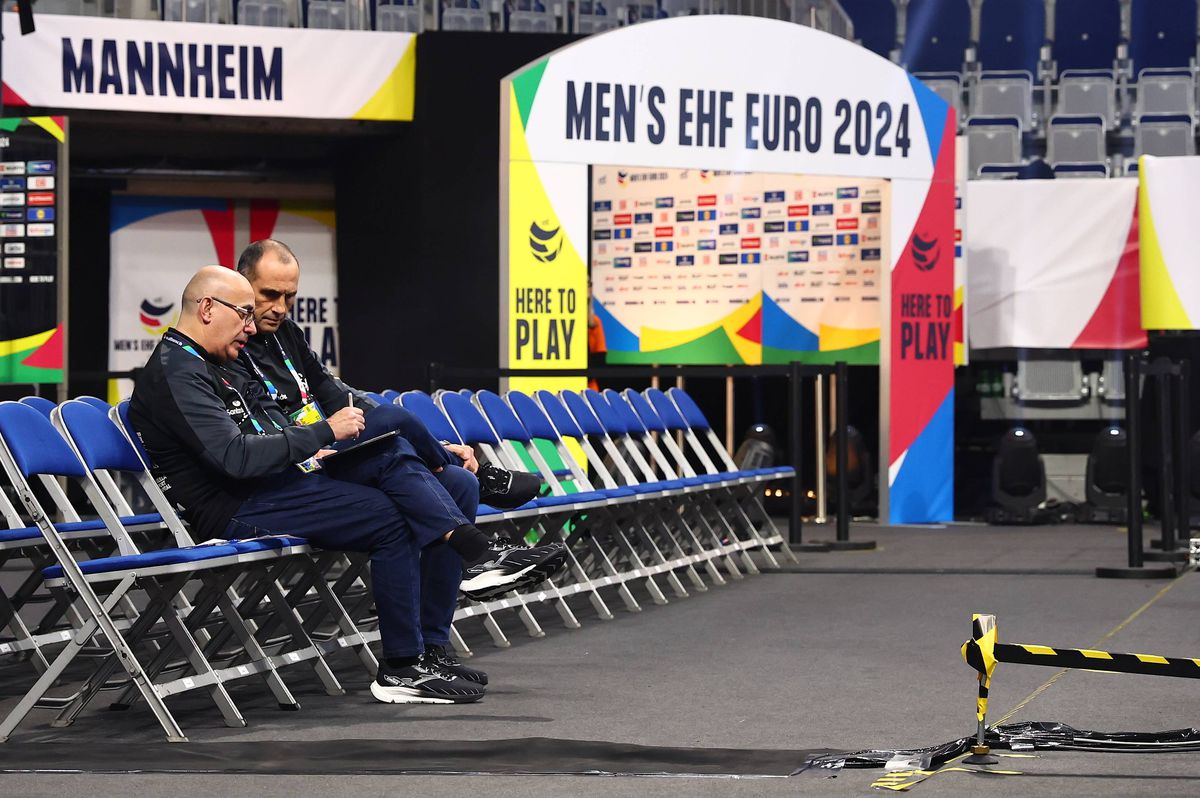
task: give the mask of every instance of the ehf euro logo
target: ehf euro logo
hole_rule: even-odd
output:
[[[915,266],[922,271],[930,271],[936,266],[940,257],[940,249],[938,245],[938,239],[924,240],[918,235],[914,234],[912,244],[911,253]]]
[[[621,186],[625,186],[629,180],[629,176],[627,172],[623,171],[617,171],[617,183]]]
[[[139,309],[139,320],[148,334],[155,336],[160,335],[177,320],[177,314],[172,315],[174,303],[164,303],[161,298],[156,297],[152,299],[144,299],[141,303]]]
[[[540,223],[535,221],[531,224],[529,242],[532,255],[537,260],[544,263],[553,262],[561,252],[563,241],[561,227],[552,221],[544,221]]]

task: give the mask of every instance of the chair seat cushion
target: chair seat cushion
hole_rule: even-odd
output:
[[[104,524],[100,518],[74,522],[67,522],[56,524],[55,527],[61,532],[68,532],[104,529]],[[156,513],[143,514],[128,516],[123,516],[119,519],[125,527],[162,523],[162,517]]]
[[[0,530],[0,543],[36,539],[41,538],[41,534],[39,529],[35,527],[20,528]]]
[[[167,549],[135,555],[126,555],[103,558],[78,562],[83,574],[92,574],[198,562],[236,555],[240,553],[235,545],[210,545],[187,548]],[[45,579],[56,579],[63,577],[63,569],[61,565],[54,565],[43,569],[42,574]]]

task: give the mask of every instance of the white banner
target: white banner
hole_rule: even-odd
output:
[[[1093,180],[969,181],[966,206],[969,227],[967,284],[970,345],[972,349],[1021,347],[1034,348],[1122,348],[1144,342],[1139,323],[1137,281],[1137,230],[1133,224],[1138,181],[1132,179]]]
[[[1200,157],[1163,157],[1143,156],[1140,160],[1139,174],[1141,182],[1140,191],[1142,317],[1145,329],[1200,329],[1200,226],[1197,222],[1195,197],[1200,186]]]
[[[291,248],[301,263],[300,291],[291,315],[304,330],[313,349],[335,373],[339,364],[337,332],[337,289],[334,214],[331,208],[283,203],[270,200],[232,201],[220,199],[114,196],[112,213],[109,342],[109,370],[124,371],[143,366],[162,333],[178,321],[180,297],[188,280],[199,267],[211,263],[234,267],[242,249],[253,240],[269,237],[280,240]],[[133,383],[124,379],[110,386],[110,402],[128,396]]]
[[[197,113],[221,115],[400,121],[412,119],[415,67],[415,33],[315,30],[116,19],[66,15],[38,15],[36,33],[21,36],[16,12],[4,13],[4,105],[168,113]]]

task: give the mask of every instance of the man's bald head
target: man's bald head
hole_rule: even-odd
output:
[[[181,314],[178,329],[197,343],[212,357],[221,362],[236,359],[248,338],[255,330],[253,319],[254,291],[245,277],[230,269],[220,266],[205,266],[196,272],[183,291]]]

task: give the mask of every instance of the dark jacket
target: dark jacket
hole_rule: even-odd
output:
[[[272,476],[279,475],[335,440],[327,421],[305,427],[292,426],[273,403],[265,400],[261,386],[239,370],[216,362],[193,340],[172,328],[166,332],[136,379],[130,406],[130,420],[152,460],[152,473],[172,503],[179,507],[199,538],[221,537],[240,504]]]
[[[277,403],[282,411],[289,416],[314,398],[326,418],[348,405],[348,393],[354,393],[356,407],[370,409],[378,404],[364,393],[349,387],[328,371],[310,347],[301,328],[289,318],[285,318],[278,331],[273,334],[262,333],[251,337],[236,364],[249,376],[264,384],[265,393]],[[284,361],[284,352],[288,356],[299,380],[291,373]]]

